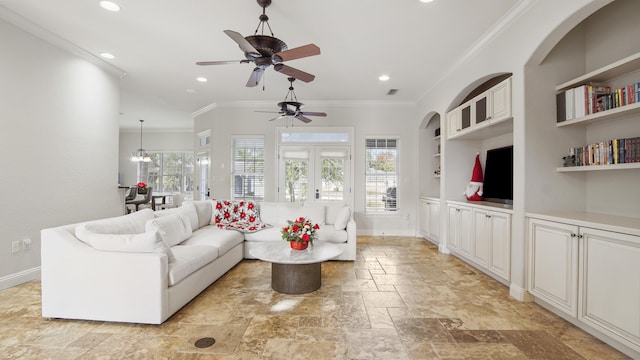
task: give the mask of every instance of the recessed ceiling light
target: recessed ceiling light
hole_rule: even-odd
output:
[[[420,2],[425,3],[429,3],[433,1],[434,0],[419,0]]]
[[[391,78],[387,75],[381,75],[377,78],[381,81],[387,81]]]
[[[207,82],[207,78],[203,77],[199,77],[195,79],[198,81],[201,82],[205,83],[203,82]]]
[[[100,53],[100,56],[106,59],[113,59],[116,57],[112,54],[107,52],[102,52],[104,53]]]
[[[107,10],[111,11],[116,12],[120,11],[120,6],[117,4],[113,2],[109,1],[101,1],[100,4],[101,7]]]

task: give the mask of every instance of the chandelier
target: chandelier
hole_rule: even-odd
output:
[[[143,148],[142,145],[142,129],[144,120],[139,120],[140,122],[140,148],[136,151],[132,153],[130,160],[133,162],[151,162],[151,158],[150,157]]]

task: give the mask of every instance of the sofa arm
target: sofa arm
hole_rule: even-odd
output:
[[[135,253],[102,251],[94,249],[78,240],[70,231],[70,226],[46,229],[41,231],[41,259],[42,313],[43,317],[160,324],[168,317],[168,259],[165,254],[155,253]]]

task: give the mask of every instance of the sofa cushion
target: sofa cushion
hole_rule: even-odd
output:
[[[161,240],[160,235],[157,231],[152,231],[136,234],[110,234],[88,233],[88,244],[96,249],[106,251],[149,253],[163,253],[167,255],[170,263],[175,261],[174,255],[169,247]]]
[[[157,211],[154,213],[155,217],[161,217],[176,214],[184,214],[188,217],[191,227],[192,231],[196,231],[199,227],[199,220],[195,204],[191,202],[190,203],[186,203],[178,207],[174,208],[170,208],[162,210]]]
[[[218,249],[212,246],[194,245],[177,245],[172,248],[172,250],[176,259],[169,267],[169,286],[172,286],[176,284],[204,266],[218,258]]]
[[[225,254],[230,250],[239,244],[243,243],[244,237],[242,233],[235,231],[226,230],[217,228],[215,225],[210,225],[200,229],[193,233],[191,237],[182,243],[181,245],[201,245],[212,246],[218,248],[218,256],[221,256]]]
[[[192,230],[190,221],[186,214],[180,213],[159,217],[147,221],[145,228],[146,232],[157,231],[164,242],[170,247],[176,245],[189,238],[192,234]]]
[[[145,232],[145,225],[147,221],[154,218],[154,212],[150,209],[144,209],[130,214],[121,216],[97,220],[79,224],[76,226],[75,235],[78,239],[88,244],[88,236],[93,233],[106,234],[136,234]]]
[[[344,206],[343,208],[339,210],[334,221],[334,228],[337,230],[342,230],[346,229],[348,223],[351,217],[351,210],[350,206]]]
[[[270,227],[272,228],[265,229],[257,232],[244,234],[245,241],[282,241],[281,228],[279,227]]]
[[[335,224],[336,218],[339,212],[346,206],[347,206],[345,202],[324,202],[325,206],[325,224],[331,225]]]
[[[198,228],[204,227],[210,223],[212,216],[212,208],[213,208],[211,200],[190,200],[182,203],[184,204],[193,203],[196,209],[198,218]]]
[[[335,226],[321,226],[317,231],[317,241],[324,241],[334,243],[343,243],[347,242],[348,238],[348,234],[344,229],[340,230],[335,229]]]
[[[306,204],[298,211],[299,215],[296,217],[305,217],[310,220],[313,224],[324,225],[325,223],[325,209],[326,209],[325,205],[317,204]],[[287,218],[287,220],[293,220],[296,218]]]

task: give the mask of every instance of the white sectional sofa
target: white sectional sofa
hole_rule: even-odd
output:
[[[330,241],[341,246],[344,252],[332,260],[354,260],[356,253],[356,225],[349,206],[342,204],[306,204],[302,206],[276,203],[263,203],[258,206],[260,221],[271,226],[259,231],[243,233],[239,231],[221,229],[215,223],[214,200],[187,201],[179,208],[153,212],[147,209],[123,216],[45,229],[41,232],[42,317],[156,324],[163,322],[244,258],[250,258],[249,249],[267,241],[282,241],[279,230],[288,221],[304,215],[320,225],[318,241]]]

